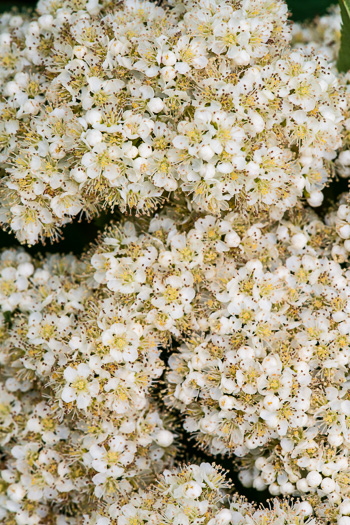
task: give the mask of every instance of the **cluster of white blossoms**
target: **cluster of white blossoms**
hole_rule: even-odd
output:
[[[81,524],[82,513],[101,505],[114,502],[118,495],[130,492],[137,482],[138,486],[171,464],[176,448],[173,443],[175,437],[170,416],[164,413],[156,399],[146,395],[150,381],[158,376],[162,369],[151,335],[141,332],[136,322],[127,326],[117,320],[117,312],[112,316],[107,313],[101,323],[93,322],[94,303],[84,265],[71,256],[49,256],[45,259],[33,259],[22,250],[5,250],[0,256],[0,301],[1,321],[0,362],[0,435],[1,457],[0,492],[0,522],[9,525]],[[126,330],[136,346],[136,355],[126,351],[121,326]],[[104,301],[101,291],[98,296]]]
[[[0,63],[1,167],[0,218],[21,241],[31,244],[47,237],[56,239],[60,227],[77,215],[93,216],[104,207],[149,212],[174,194],[186,195],[192,209],[214,213],[232,209],[268,210],[278,218],[302,196],[313,206],[319,206],[323,198],[322,189],[329,179],[332,160],[341,144],[341,132],[346,106],[343,89],[324,57],[289,47],[291,35],[287,19],[287,5],[281,0],[184,0],[160,7],[151,2],[130,0],[113,5],[90,0],[53,2],[41,0],[35,17],[6,14],[0,17]]]
[[[288,220],[276,223],[266,213],[261,222],[250,224],[236,212],[219,219],[213,215],[193,216],[181,221],[185,208],[179,204],[150,219],[128,221],[111,226],[80,263],[72,256],[53,255],[37,260],[21,249],[3,251],[0,260],[0,304],[2,315],[0,350],[1,397],[0,410],[3,465],[1,476],[0,515],[6,524],[86,524],[97,506],[116,513],[125,497],[129,502],[131,491],[145,484],[172,462],[177,449],[174,416],[165,410],[152,394],[152,383],[160,379],[166,364],[159,353],[174,341],[188,340],[187,353],[173,353],[168,363],[177,370],[165,377],[171,391],[167,403],[191,412],[184,425],[187,431],[200,430],[199,441],[215,453],[219,451],[248,457],[250,450],[271,443],[307,426],[303,410],[316,419],[311,393],[333,388],[347,407],[346,389],[340,390],[346,367],[347,316],[340,313],[347,300],[346,275],[332,258],[330,247],[337,232],[322,223],[313,212],[295,208]],[[341,451],[346,450],[347,433],[342,443],[334,441],[340,429],[334,424],[327,440]],[[231,523],[227,509],[207,520],[208,525]],[[188,359],[189,351],[201,337],[203,352]],[[304,344],[303,362],[298,361],[298,344]],[[314,298],[310,292],[311,283],[319,286]],[[327,435],[321,415],[321,440]],[[220,365],[226,381],[221,390]],[[272,353],[265,344],[269,340],[276,349]],[[289,354],[288,337],[296,349]],[[230,300],[230,290],[237,294],[237,301]],[[249,470],[244,467],[243,482]],[[104,525],[114,521],[95,521]],[[322,338],[322,351],[317,345]]]
[[[348,376],[350,319],[350,274],[340,266],[332,249],[338,231],[320,220],[313,211],[295,207],[281,222],[270,219],[268,212],[260,215],[261,223],[233,212],[220,219],[213,215],[187,215],[183,202],[150,219],[138,219],[111,226],[79,263],[73,256],[49,256],[41,261],[32,258],[22,250],[7,250],[1,255],[0,301],[3,317],[0,351],[3,403],[2,408],[5,458],[2,474],[4,499],[1,503],[3,516],[20,524],[47,523],[55,509],[62,513],[61,522],[99,501],[110,506],[141,484],[172,462],[175,451],[172,415],[150,398],[152,383],[160,379],[166,364],[159,353],[175,341],[183,346],[170,352],[167,403],[185,413],[184,429],[195,434],[199,443],[210,452],[243,457],[242,482],[261,489],[269,486],[273,494],[301,494],[320,499],[318,511],[324,507],[339,516],[349,488],[347,455],[350,449]],[[329,451],[340,457],[339,470],[326,472],[322,462],[329,462]],[[319,468],[320,487],[306,484],[307,476]],[[274,455],[280,446],[286,447],[285,461],[280,465]],[[308,445],[306,463],[303,439]],[[293,458],[296,453],[302,456],[300,463]],[[315,448],[309,444],[310,431]],[[322,489],[332,482],[329,491]]]
[[[316,53],[325,56],[334,74],[339,75],[336,69],[336,63],[340,47],[341,31],[341,16],[339,6],[333,6],[327,14],[317,19],[312,23],[297,23],[292,26],[292,42],[293,48],[308,54]],[[349,73],[341,73],[339,80],[340,84],[344,86],[346,101],[344,114],[344,118],[342,124],[342,146],[334,163],[334,169],[339,177],[350,178],[350,87],[350,77]]]
[[[350,273],[338,263],[345,261],[333,247],[337,237],[337,230],[323,222],[312,212],[297,207],[281,221],[275,222],[266,215],[261,217],[261,223],[250,224],[237,213],[229,213],[222,220],[212,215],[195,216],[179,221],[185,212],[181,207],[176,210],[170,208],[148,221],[141,220],[110,227],[90,259],[95,280],[111,292],[111,301],[123,308],[125,317],[132,322],[135,317],[157,337],[163,333],[163,345],[171,338],[181,345],[178,351],[172,350],[169,360],[170,372],[165,376],[169,391],[166,403],[185,413],[184,429],[193,433],[199,444],[213,454],[226,454],[241,457],[244,469],[241,473],[242,482],[261,490],[269,487],[272,494],[303,494],[320,500],[317,510],[342,514],[350,485],[348,459],[350,448],[349,348],[350,340]],[[125,348],[134,346],[133,332],[128,330]],[[333,470],[323,468],[334,457],[340,458]],[[255,462],[268,471],[260,474]],[[285,450],[283,462],[275,460],[281,453]],[[317,472],[317,483],[308,480]]]
[[[341,32],[341,18],[339,6],[334,6],[327,15],[321,17],[311,24],[295,24],[292,28],[292,41],[293,47],[306,53],[312,53],[312,51],[320,53],[326,57],[334,73],[337,74],[336,65],[340,44]],[[338,234],[338,239],[334,242],[333,251],[338,253],[340,259],[347,260],[350,249],[350,197],[349,193],[343,193],[339,197],[336,203],[332,205],[326,218],[327,223],[333,227],[335,227]],[[339,81],[344,86],[345,90],[346,103],[342,125],[342,146],[339,150],[332,169],[337,176],[347,179],[350,177],[350,76],[348,72],[340,75]]]
[[[291,29],[292,35],[292,44],[294,48],[302,49],[304,52],[311,53],[316,51],[321,54],[327,57],[328,62],[332,65],[336,62],[339,52],[341,36],[341,18],[340,7],[334,4],[329,10],[329,12],[312,22],[303,23],[297,22],[293,24]]]
[[[308,517],[312,511],[311,505],[306,502],[299,502],[292,504],[285,502],[281,503],[275,500],[269,508],[258,508],[235,495],[227,494],[227,490],[230,486],[222,472],[216,467],[205,462],[199,465],[191,464],[179,469],[165,470],[157,483],[149,490],[138,490],[125,502],[121,501],[117,504],[113,504],[101,515],[89,516],[83,525],[132,525],[169,525],[279,525],[284,522],[293,525],[316,525],[316,520]]]
[[[51,255],[41,259],[32,258],[22,249],[3,251],[0,258],[0,305],[1,313],[0,368],[0,443],[2,454],[0,486],[0,518],[3,524],[34,525],[113,525],[173,523],[179,525],[201,524],[216,525],[266,524],[267,515],[273,524],[288,516],[290,523],[308,523],[312,508],[307,502],[293,506],[276,502],[274,509],[256,509],[246,503],[225,498],[221,490],[229,486],[218,469],[208,464],[188,466],[181,471],[164,471],[173,461],[176,450],[173,418],[151,394],[151,385],[163,372],[166,363],[159,358],[160,350],[170,344],[170,337],[180,340],[181,334],[205,329],[206,308],[213,309],[210,288],[204,285],[205,273],[210,272],[228,250],[239,257],[258,248],[260,234],[249,230],[233,216],[223,221],[209,215],[179,230],[176,226],[182,211],[169,209],[162,216],[146,221],[126,222],[110,229],[80,263],[75,257]],[[146,487],[162,471],[164,476],[156,488],[150,491]],[[316,218],[313,232],[323,238]],[[225,323],[217,315],[212,327]],[[275,260],[285,248],[276,247]],[[235,218],[239,234],[232,227]],[[204,304],[202,294],[208,295]]]
[[[0,250],[0,522],[10,525],[350,525],[350,196],[334,182],[350,175],[350,74],[337,73],[336,62],[340,41],[340,15],[337,9],[312,24],[290,26],[286,4],[281,0],[170,0],[159,5],[146,1],[40,0],[35,13],[0,15],[0,222],[24,244],[59,238],[61,227],[78,216],[96,217],[104,208],[131,215],[111,224],[82,255],[32,255],[21,247]],[[237,496],[217,465],[198,461],[209,456],[237,468],[242,484],[280,497],[261,509]],[[199,458],[190,458],[181,441],[191,438]]]

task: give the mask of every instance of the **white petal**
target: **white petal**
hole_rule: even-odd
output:
[[[72,387],[66,386],[63,390],[61,396],[62,400],[68,403],[69,403],[75,400],[76,398],[76,393]]]
[[[89,366],[84,363],[80,363],[77,368],[77,375],[80,377],[86,378],[91,374],[91,370]]]
[[[83,394],[79,394],[77,398],[77,407],[80,409],[86,409],[89,405],[91,401],[91,397],[90,395],[86,393],[81,393]]]
[[[73,367],[69,367],[64,370],[64,377],[66,380],[66,381],[71,383],[77,379],[77,374],[78,376],[76,369],[72,368]]]

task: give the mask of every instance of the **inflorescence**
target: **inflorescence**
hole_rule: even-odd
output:
[[[159,5],[147,1],[39,0],[36,13],[8,13],[0,16],[0,221],[25,245],[59,238],[62,226],[76,217],[95,217],[104,209],[117,209],[122,218],[108,226],[82,255],[32,255],[22,247],[0,251],[0,522],[8,525],[350,525],[350,197],[347,191],[330,200],[325,187],[350,176],[350,75],[337,73],[335,64],[340,42],[340,16],[338,8],[313,23],[290,26],[286,4],[281,0],[173,0]],[[268,491],[276,498],[260,508],[235,494],[225,472],[213,463],[184,463],[183,440],[191,438],[202,455],[233,462],[244,486]]]
[[[21,241],[31,244],[47,237],[55,239],[61,226],[82,213],[91,217],[104,207],[148,213],[171,196],[185,195],[194,210],[217,214],[234,209],[259,211],[268,210],[275,218],[296,204],[298,198],[305,197],[312,207],[322,203],[322,190],[332,173],[332,161],[340,144],[345,97],[336,76],[323,56],[289,47],[291,35],[287,20],[287,7],[281,0],[201,1],[188,0],[162,7],[149,2],[127,1],[112,6],[106,2],[69,1],[53,3],[41,0],[35,17],[2,15],[0,27],[1,54],[0,59],[1,169],[0,218]]]

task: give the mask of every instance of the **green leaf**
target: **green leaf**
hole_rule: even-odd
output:
[[[338,57],[337,66],[338,71],[343,72],[349,71],[350,67],[350,0],[339,0],[340,6],[342,19],[341,36],[341,45]]]

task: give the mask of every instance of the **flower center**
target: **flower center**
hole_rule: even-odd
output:
[[[119,350],[120,350],[124,349],[127,343],[127,341],[125,337],[115,337],[113,342],[115,347]]]
[[[78,391],[85,391],[87,388],[87,380],[83,378],[79,378],[74,384],[74,388]]]
[[[169,302],[174,301],[178,299],[179,295],[179,290],[174,288],[170,286],[167,286],[166,291],[165,289],[164,295],[167,299]]]

